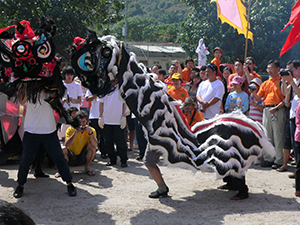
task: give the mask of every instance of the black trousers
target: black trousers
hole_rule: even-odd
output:
[[[246,184],[245,177],[244,175],[242,178],[238,178],[233,176],[228,176],[223,179],[224,182],[227,182],[228,185],[232,187],[232,190],[237,190],[241,193],[248,193],[248,188]]]
[[[121,129],[119,125],[109,125],[105,124],[104,127],[103,131],[104,135],[106,149],[111,162],[115,163],[117,159],[117,155],[121,158],[121,163],[126,163],[128,159],[127,156],[127,146],[125,129]],[[114,144],[116,144],[117,149],[117,153],[115,151]]]
[[[102,155],[106,155],[107,153],[105,146],[104,138],[103,129],[100,128],[98,124],[98,119],[90,119],[90,126],[94,128],[96,130],[98,143],[98,148],[100,151]]]

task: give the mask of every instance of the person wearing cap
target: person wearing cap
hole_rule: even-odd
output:
[[[218,70],[219,71],[220,71],[220,67],[219,69],[221,62],[221,60],[220,59],[223,54],[223,50],[219,47],[215,47],[212,51],[213,55],[215,56],[213,60],[212,59],[211,64],[215,64],[217,66]]]
[[[184,102],[187,97],[189,97],[188,91],[181,86],[182,81],[182,77],[180,73],[174,73],[172,77],[172,81],[174,86],[173,88],[169,89],[167,93],[173,98],[177,100],[181,100],[181,102]]]
[[[189,125],[191,127],[196,124],[196,123],[204,120],[203,114],[199,111],[197,109],[197,104],[195,100],[193,98],[189,97],[187,99],[186,97],[184,104],[183,103],[184,115],[185,117],[187,122]]]
[[[254,79],[250,81],[250,83],[248,87],[250,94],[251,92],[249,99],[250,106],[249,113],[249,117],[258,122],[262,123],[263,113],[264,106],[263,99],[257,100],[255,99],[252,93],[253,92],[257,93],[262,83],[261,79],[257,78],[254,78]]]
[[[282,101],[285,97],[281,92],[281,86],[280,88],[281,78],[279,75],[279,71],[280,65],[279,61],[275,60],[269,60],[267,67],[267,71],[270,77],[269,79],[262,83],[259,89],[258,93],[252,92],[252,93],[256,100],[264,98],[263,102],[264,102],[265,107],[263,111],[263,125],[267,131],[267,136],[272,145],[274,146],[276,151],[276,155],[275,160],[268,155],[263,153],[264,163],[261,164],[262,167],[272,167],[274,163],[274,167],[280,167],[283,163],[283,156],[282,151],[285,137],[284,130],[286,118],[285,107]]]
[[[224,86],[222,82],[216,78],[216,76],[218,69],[216,65],[214,64],[208,64],[206,68],[206,72],[208,79],[204,81],[201,82],[198,88],[196,97],[198,102],[200,103],[200,110],[202,113],[205,119],[209,119],[220,113],[221,102],[225,91]]]
[[[186,83],[191,81],[191,72],[194,65],[194,63],[193,59],[187,59],[185,63],[186,63],[186,69],[185,67],[182,71],[182,78],[183,82],[185,82]]]
[[[238,110],[241,110],[245,115],[249,108],[249,96],[242,90],[242,86],[244,82],[242,78],[239,76],[235,76],[232,81],[235,91],[230,93],[227,98],[226,101],[225,106],[225,110],[226,112],[230,112]]]

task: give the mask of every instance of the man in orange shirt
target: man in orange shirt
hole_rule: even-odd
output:
[[[184,113],[184,115],[190,127],[194,126],[196,123],[204,120],[204,118],[203,114],[199,111],[197,109],[197,103],[191,97],[187,97],[183,105]]]
[[[186,69],[185,67],[182,71],[182,78],[183,82],[185,82],[186,83],[191,81],[191,74],[190,76],[193,67],[194,65],[194,61],[191,59],[187,59],[185,63],[186,63]]]
[[[167,93],[173,98],[177,100],[181,100],[181,102],[184,102],[187,97],[189,97],[188,91],[181,86],[182,81],[182,77],[181,74],[177,73],[174,73],[172,77],[172,83],[173,81],[174,88],[169,89]]]
[[[284,103],[282,101],[284,97],[281,92],[281,78],[279,74],[280,63],[276,60],[272,60],[268,62],[267,71],[270,77],[267,81],[263,82],[257,94],[253,91],[252,93],[256,100],[260,100],[263,96],[265,107],[263,111],[263,125],[267,131],[267,136],[269,140],[275,148],[276,152],[275,160],[269,157],[263,153],[264,163],[260,165],[263,167],[271,167],[275,169],[279,168],[283,163],[283,155],[282,151],[285,137],[284,130],[286,118]]]

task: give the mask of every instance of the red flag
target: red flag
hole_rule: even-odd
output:
[[[297,1],[293,7],[292,10],[289,22],[288,22],[284,28],[281,32],[283,32],[289,25],[293,24],[293,26],[290,32],[284,45],[281,50],[279,58],[291,48],[295,44],[300,40],[300,0],[297,0]]]

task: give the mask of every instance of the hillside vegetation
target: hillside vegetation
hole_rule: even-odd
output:
[[[127,15],[127,41],[135,41],[174,42],[178,42],[177,37],[180,33],[182,21],[183,22],[187,20],[190,7],[188,7],[185,3],[181,3],[180,0],[154,0],[150,1],[142,0],[128,0]],[[120,40],[124,40],[124,37],[122,35],[122,29],[125,25],[125,18],[119,22],[113,25],[105,27],[102,34],[111,34],[115,36]],[[125,14],[125,10],[123,10],[123,14]]]

